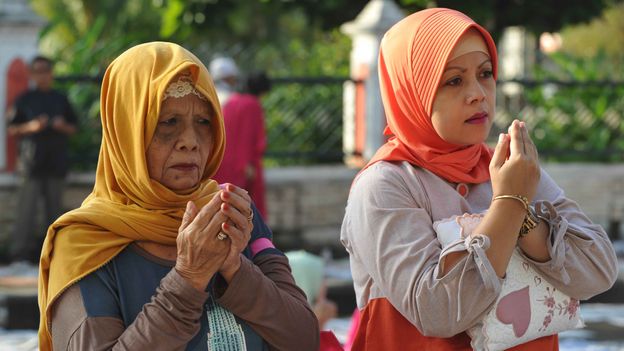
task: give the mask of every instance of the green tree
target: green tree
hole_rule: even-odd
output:
[[[555,32],[567,25],[582,22],[586,22],[600,15],[603,9],[613,1],[611,0],[524,0],[440,0],[429,2],[436,6],[456,9],[465,13],[484,26],[491,32],[495,39],[499,37],[505,28],[511,26],[523,26],[537,34],[544,32]],[[421,9],[424,1],[418,0],[400,0],[401,4],[411,11]]]
[[[296,1],[276,0],[53,0],[30,0],[36,11],[50,21],[41,38],[43,51],[58,60],[57,70],[60,74],[99,75],[112,59],[129,47],[145,41],[162,40],[177,42],[190,49],[206,62],[218,54],[229,54],[240,63],[243,70],[264,69],[276,76],[348,76],[351,41],[337,29],[341,24],[353,20],[369,0],[300,0]],[[497,36],[507,25],[523,25],[535,32],[556,31],[566,24],[586,21],[598,14],[610,0],[583,1],[569,0],[564,4],[559,0],[440,0],[436,2],[425,0],[396,0],[407,14],[434,4],[463,11],[485,26]],[[78,136],[73,139],[73,149],[96,155],[99,142],[98,85],[74,84],[66,87],[72,99],[81,107],[83,128]],[[329,105],[318,99],[338,99],[323,92],[315,93],[282,87],[274,92],[273,100],[295,103],[302,100],[302,93],[312,97],[317,106]],[[315,123],[313,118],[298,124],[298,128],[305,128],[305,123]],[[273,111],[270,117],[284,115]],[[299,113],[306,114],[306,108]]]
[[[67,73],[96,74],[124,49],[134,44],[144,41],[162,39],[158,32],[163,20],[162,10],[154,7],[152,0],[109,0],[105,1],[87,0],[31,0],[32,6],[38,13],[46,18],[49,22],[41,35],[41,49],[58,60],[60,72]]]
[[[561,32],[563,40],[563,51],[579,57],[590,58],[601,54],[601,52],[613,61],[613,64],[619,66],[619,75],[614,76],[620,79],[624,79],[622,73],[621,66],[624,62],[624,23],[622,19],[624,16],[624,3],[619,3],[608,8],[603,12],[602,16],[594,19],[588,23],[575,25],[564,28]]]

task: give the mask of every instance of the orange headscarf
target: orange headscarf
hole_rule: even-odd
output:
[[[63,215],[49,227],[42,251],[40,262],[39,287],[39,304],[41,315],[39,333],[40,351],[52,350],[50,334],[48,327],[49,309],[57,297],[67,288],[83,277],[103,266],[133,241],[146,240],[174,246],[187,201],[192,200],[200,207],[208,203],[218,190],[218,184],[209,178],[216,172],[223,156],[225,139],[222,115],[212,81],[206,68],[193,54],[176,44],[161,42],[153,42],[135,46],[122,54],[110,64],[104,76],[101,91],[102,142],[96,174],[94,189],[79,208]],[[214,127],[214,145],[200,184],[186,194],[177,194],[149,177],[145,154],[156,127],[163,95],[170,81],[180,73],[189,73],[195,88],[206,97],[216,113]]]
[[[488,32],[465,15],[457,11],[443,8],[433,8],[414,13],[394,25],[385,35],[381,43],[379,58],[379,74],[381,93],[388,125],[383,134],[390,136],[387,142],[381,146],[366,167],[381,160],[394,161],[406,161],[426,169],[451,182],[478,183],[486,181],[490,178],[488,168],[491,157],[491,150],[483,143],[466,147],[452,144],[445,141],[436,133],[431,121],[431,112],[436,92],[449,55],[462,35],[471,28],[478,30],[482,35],[487,45],[493,65],[494,79],[497,75],[497,56],[495,44]]]

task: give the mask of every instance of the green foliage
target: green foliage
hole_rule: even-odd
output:
[[[567,0],[563,2],[559,0],[437,0],[436,5],[440,7],[446,7],[456,9],[465,13],[484,26],[489,30],[495,39],[501,36],[503,29],[510,26],[522,26],[537,34],[544,32],[555,32],[566,25],[588,21],[595,17],[599,16],[603,9],[612,0]]]
[[[165,37],[169,37],[173,35],[176,31],[180,30],[181,24],[179,20],[184,11],[184,2],[179,0],[171,0],[166,7],[163,12],[162,25],[160,32],[161,36]]]
[[[600,51],[621,67],[624,63],[624,21],[621,20],[624,16],[624,2],[621,2],[606,9],[600,18],[597,18],[586,24],[581,24],[564,28],[561,33],[563,40],[563,49],[564,51],[576,56],[589,58],[598,55]]]
[[[42,34],[42,50],[57,60],[56,70],[58,75],[101,76],[108,63],[127,48],[138,43],[153,40],[165,40],[183,43],[207,63],[216,54],[229,54],[237,60],[243,72],[260,69],[267,70],[271,76],[348,76],[351,40],[337,30],[336,26],[354,18],[367,1],[359,0],[360,6],[339,1],[289,3],[280,1],[220,1],[216,2],[172,0],[115,0],[103,2],[91,0],[33,0],[33,5],[38,13],[49,19],[49,24]],[[309,124],[296,150],[282,137],[270,138],[269,151],[283,155],[285,150],[302,153],[310,152],[315,137],[322,144],[333,144],[327,149],[340,150],[340,140],[324,141],[327,137],[319,129],[327,125],[327,113],[303,111],[313,101],[317,108],[342,104],[341,84],[333,85],[331,95],[313,92],[323,90],[323,86],[293,88],[294,85],[277,85],[268,97],[267,124],[273,126],[282,121],[285,114],[297,113],[304,116],[281,129],[290,132],[301,132],[304,125]],[[101,135],[99,116],[99,82],[80,82],[70,81],[60,85],[68,94],[80,117],[80,131],[71,139],[71,154],[75,169],[93,169],[96,165]],[[342,120],[341,109],[333,109],[332,123]],[[339,124],[330,128],[339,134]],[[290,158],[282,162],[302,162]],[[279,105],[271,105],[270,101],[280,101]],[[331,26],[333,30],[321,30]]]
[[[162,16],[161,9],[154,7],[152,0],[109,0],[105,1],[87,0],[32,0],[31,4],[38,13],[49,21],[41,36],[41,49],[44,53],[53,57],[60,63],[57,67],[58,72],[80,74],[95,71],[100,72],[115,57],[124,49],[140,42],[162,39],[159,35],[159,30]],[[91,51],[92,55],[86,55],[89,60],[81,62],[77,60],[76,53],[81,50]],[[65,65],[74,65],[69,68]]]
[[[263,105],[265,109],[268,145],[265,163],[270,166],[275,165],[333,162],[342,162],[342,84],[338,82],[325,82],[318,84],[282,84],[273,89],[270,94],[263,99]]]
[[[624,125],[622,121],[624,114],[624,84],[610,84],[607,78],[622,78],[621,69],[619,75],[611,75],[609,67],[609,62],[604,54],[591,58],[576,58],[566,54],[558,53],[550,57],[558,69],[554,70],[537,69],[536,78],[541,81],[554,80],[577,82],[570,85],[561,85],[545,84],[526,90],[527,103],[535,109],[525,109],[525,115],[531,115],[534,124],[532,132],[537,147],[548,160],[561,161],[620,162],[624,160]],[[615,67],[612,72],[618,71]]]
[[[100,76],[108,64],[124,50],[138,43],[155,40],[173,41],[182,44],[207,62],[217,54],[227,54],[235,58],[244,72],[260,69],[267,70],[272,77],[297,76],[348,76],[351,41],[337,29],[340,25],[355,18],[369,0],[302,0],[298,1],[262,0],[31,0],[32,7],[50,22],[41,34],[41,50],[58,61],[57,74]],[[562,7],[557,0],[397,0],[407,14],[432,5],[454,8],[465,12],[497,35],[505,27],[511,25],[526,25],[535,32],[558,30],[563,24],[588,20],[600,12],[610,0],[587,1],[570,0]],[[277,130],[287,114],[292,115],[287,129],[307,133],[301,150],[311,150],[312,145],[333,145],[327,150],[335,150],[340,143],[323,133],[322,128],[340,128],[323,122],[332,110],[331,121],[340,120],[342,111],[331,106],[342,103],[341,86],[335,84],[328,87],[312,86],[277,85],[267,97],[267,125]],[[64,85],[81,118],[81,130],[72,140],[73,157],[81,162],[75,166],[87,170],[94,166],[99,148],[99,83],[69,83]],[[284,134],[271,131],[269,151],[288,150],[293,144]],[[611,139],[600,135],[591,139],[597,144],[612,145]],[[588,109],[599,109],[598,97]],[[327,111],[319,111],[319,107],[327,107]],[[554,99],[563,99],[556,92]]]

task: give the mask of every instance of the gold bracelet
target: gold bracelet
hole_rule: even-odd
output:
[[[500,195],[495,197],[494,197],[492,201],[503,199],[513,199],[518,201],[522,203],[526,211],[526,214],[519,232],[519,237],[521,238],[525,236],[539,224],[540,219],[535,214],[531,207],[530,207],[528,199],[524,196],[520,195]]]
[[[513,199],[518,201],[521,202],[527,212],[529,211],[529,204],[528,200],[525,196],[519,195],[499,195],[495,197],[494,197],[492,201],[493,201],[501,199]]]

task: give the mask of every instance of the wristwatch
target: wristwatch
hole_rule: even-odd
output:
[[[538,216],[537,216],[533,207],[534,206],[530,206],[529,205],[528,210],[523,222],[519,233],[519,237],[521,238],[525,236],[538,225],[540,220]]]

